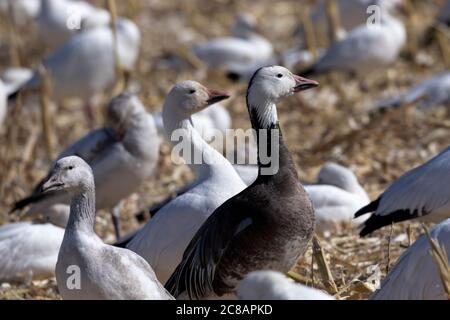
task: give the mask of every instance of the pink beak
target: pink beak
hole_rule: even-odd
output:
[[[319,84],[317,81],[308,79],[297,75],[293,75],[295,80],[296,84],[294,88],[294,92],[298,92],[306,90],[319,86]]]
[[[210,105],[221,101],[226,99],[230,97],[230,96],[228,93],[216,90],[208,89],[207,91],[209,95],[209,97],[207,101],[208,105]]]

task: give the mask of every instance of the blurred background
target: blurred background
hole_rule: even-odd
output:
[[[364,69],[362,73],[338,68],[307,76],[320,82],[320,87],[290,98],[278,106],[280,123],[290,151],[294,156],[301,181],[314,181],[320,168],[325,162],[332,161],[350,167],[372,200],[403,173],[429,159],[450,144],[450,122],[446,105],[450,106],[450,99],[424,104],[430,96],[422,96],[410,101],[389,101],[422,82],[449,71],[450,63],[450,11],[446,21],[444,15],[445,0],[402,0],[392,13],[404,26],[407,34],[404,43],[399,42],[399,51],[389,62]],[[333,42],[342,40],[369,17],[365,10],[345,8],[347,1],[195,0],[127,0],[116,2],[117,15],[132,20],[140,29],[141,39],[137,61],[126,75],[128,89],[137,93],[149,112],[156,113],[160,111],[167,93],[176,81],[188,79],[196,80],[212,88],[228,91],[232,97],[223,103],[232,116],[232,128],[250,128],[245,99],[249,73],[259,65],[282,64],[299,74],[315,63]],[[19,214],[8,215],[13,203],[29,194],[36,183],[46,175],[49,166],[56,155],[93,128],[103,126],[105,107],[118,88],[112,83],[96,94],[93,119],[87,121],[84,102],[73,98],[55,104],[47,90],[40,90],[8,105],[0,133],[0,224],[20,220]],[[343,299],[362,299],[369,295],[384,276],[389,267],[422,230],[419,224],[412,222],[385,228],[362,240],[353,226],[344,227],[321,238],[323,253],[330,266],[334,287],[324,283],[316,263],[311,268],[311,251],[300,261],[296,269],[297,280],[336,293]],[[1,0],[0,5],[0,76],[12,67],[35,69],[62,44],[52,46],[46,43],[45,37],[55,38],[38,23],[40,1],[15,1]],[[126,199],[121,214],[123,233],[139,227],[134,214],[152,204],[159,202],[192,179],[193,175],[186,166],[173,164],[170,158],[170,144],[164,143],[160,149],[160,159],[154,174],[138,191]],[[218,66],[206,63],[195,49],[213,39],[231,36],[236,19],[248,15],[262,37],[272,46],[266,57],[250,57],[248,62]],[[5,283],[0,285],[0,298],[58,299],[55,280],[32,280],[26,284]],[[109,214],[100,210],[97,216],[97,231],[106,242],[115,241]],[[96,7],[108,10],[108,1],[87,1]],[[82,27],[71,38],[85,31]],[[361,0],[366,9],[370,1]],[[406,230],[411,223],[410,235]],[[435,97],[435,91],[427,94]]]

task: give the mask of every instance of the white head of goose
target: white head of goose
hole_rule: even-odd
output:
[[[259,174],[255,182],[243,191],[228,200],[213,213],[194,236],[184,253],[182,262],[178,266],[165,286],[176,297],[183,298],[187,297],[200,299],[234,292],[238,281],[250,272],[263,269],[287,272],[305,251],[314,231],[315,220],[313,207],[305,191],[299,182],[294,163],[280,133],[277,117],[276,102],[297,92],[318,86],[317,82],[294,75],[283,66],[262,67],[256,71],[249,84],[247,95],[247,105],[254,130],[265,129],[277,131],[279,151],[279,169],[268,175],[262,174],[263,164],[259,161]],[[262,146],[259,140],[258,147]]]

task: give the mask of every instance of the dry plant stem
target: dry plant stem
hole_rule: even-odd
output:
[[[426,233],[426,235],[430,244],[432,256],[438,268],[440,276],[443,286],[443,288],[447,296],[447,299],[450,300],[450,268],[447,255],[445,249],[441,246],[437,240],[432,238],[430,234],[429,230],[422,222],[422,226]]]
[[[450,30],[447,26],[440,23],[435,27],[436,29],[436,36],[439,46],[442,57],[448,69],[449,67],[450,69]]]
[[[391,245],[393,232],[394,226],[394,225],[392,222],[388,239],[387,252],[387,257],[386,270],[386,274],[388,274],[390,269],[391,257]]]
[[[41,107],[41,115],[42,127],[44,135],[48,159],[51,160],[54,158],[54,153],[55,137],[53,131],[51,120],[50,107],[51,85],[51,81],[50,76],[47,71],[43,68],[39,70],[42,79],[40,99]]]
[[[306,5],[301,7],[300,14],[303,27],[305,36],[306,46],[308,50],[313,56],[314,60],[317,60],[318,56],[317,55],[317,47],[314,29],[314,27],[310,17],[310,5],[309,3]]]
[[[314,235],[312,240],[313,248],[313,256],[314,256],[318,266],[319,272],[321,276],[323,282],[328,291],[334,294],[338,292],[338,290],[333,278],[332,274],[323,252],[322,247],[318,238]]]
[[[14,10],[12,5],[9,0],[7,3],[6,1],[8,8],[8,13],[6,16],[7,20],[9,43],[10,43],[9,50],[9,54],[12,66],[20,67],[21,65],[20,53],[18,35],[16,31],[14,17]]]
[[[326,10],[328,22],[328,26],[329,30],[328,31],[330,42],[331,43],[337,40],[338,38],[338,33],[341,28],[340,18],[338,6],[336,0],[326,0]]]
[[[407,50],[409,54],[413,57],[414,57],[418,50],[418,41],[416,36],[416,32],[417,18],[416,11],[412,2],[412,0],[404,0],[403,3],[407,17],[407,21],[406,25],[408,36]]]
[[[112,32],[113,38],[113,45],[115,65],[116,81],[112,94],[114,96],[120,92],[124,89],[124,83],[122,69],[118,47],[117,34],[116,24],[117,20],[117,8],[115,0],[106,0],[106,6],[109,12],[111,17],[110,26]]]
[[[410,247],[413,241],[412,238],[412,232],[411,223],[409,223],[408,226],[407,230],[408,240],[408,247]]]

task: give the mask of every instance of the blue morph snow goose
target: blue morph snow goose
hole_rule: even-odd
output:
[[[151,176],[156,165],[159,154],[159,147],[160,141],[152,115],[146,112],[145,108],[136,96],[128,93],[122,93],[111,101],[107,110],[107,126],[103,128],[92,131],[69,147],[59,155],[58,159],[71,155],[78,155],[91,165],[93,170],[97,189],[97,209],[103,208],[111,210],[116,233],[119,237],[119,219],[120,201],[137,190],[144,180]],[[55,204],[68,204],[70,200],[66,193],[60,192],[42,194],[40,190],[41,182],[36,187],[33,193],[28,197],[16,203],[13,210],[19,209],[31,204],[31,207],[26,211],[28,215],[45,212],[49,207]]]
[[[75,155],[58,160],[46,180],[42,185],[42,192],[67,192],[70,198],[70,214],[59,253],[55,271],[59,292],[63,299],[82,300],[129,299],[133,300],[144,299],[160,300],[173,299],[159,282],[152,269],[143,258],[129,250],[114,247],[106,244],[95,234],[94,228],[96,211],[94,177],[91,167],[83,160]],[[79,283],[73,280],[73,276],[77,271],[79,276]]]
[[[215,209],[228,199],[243,190],[246,186],[242,181],[229,162],[217,151],[208,144],[194,128],[191,119],[193,113],[198,112],[214,103],[229,98],[227,94],[209,89],[194,81],[184,81],[175,85],[169,93],[164,104],[163,113],[164,126],[169,137],[180,134],[172,142],[178,146],[180,137],[188,147],[193,149],[193,154],[199,155],[199,161],[194,162],[193,159],[186,159],[189,166],[196,176],[196,180],[185,190],[183,194],[164,205],[152,219],[132,238],[127,247],[144,257],[150,264],[162,282],[167,280],[181,260],[183,253],[189,242],[204,222]]]
[[[359,210],[354,216],[357,217],[371,213],[370,217],[362,224],[360,234],[361,236],[365,236],[380,228],[393,223],[413,219],[437,223],[450,217],[450,191],[447,185],[447,181],[446,177],[450,174],[450,146],[439,154],[424,164],[417,167],[407,172],[392,184],[374,201]]]
[[[440,277],[438,268],[432,256],[429,241],[426,235],[422,235],[418,240],[403,253],[385,279],[381,284],[381,288],[372,295],[369,299],[376,300],[448,300]],[[434,227],[431,232],[431,237],[437,241],[446,253],[447,257],[450,257],[450,219],[447,219]]]
[[[259,172],[256,181],[247,188],[218,207],[201,227],[189,244],[183,255],[183,259],[165,285],[175,298],[206,298],[234,293],[238,281],[251,271],[268,269],[284,272],[289,271],[306,249],[314,231],[314,212],[312,204],[307,194],[299,182],[294,163],[281,134],[277,116],[276,102],[297,92],[318,86],[317,82],[294,75],[284,67],[272,66],[257,70],[250,82],[247,93],[247,104],[252,126],[258,133],[258,158]],[[272,159],[262,157],[264,149],[271,150]]]

